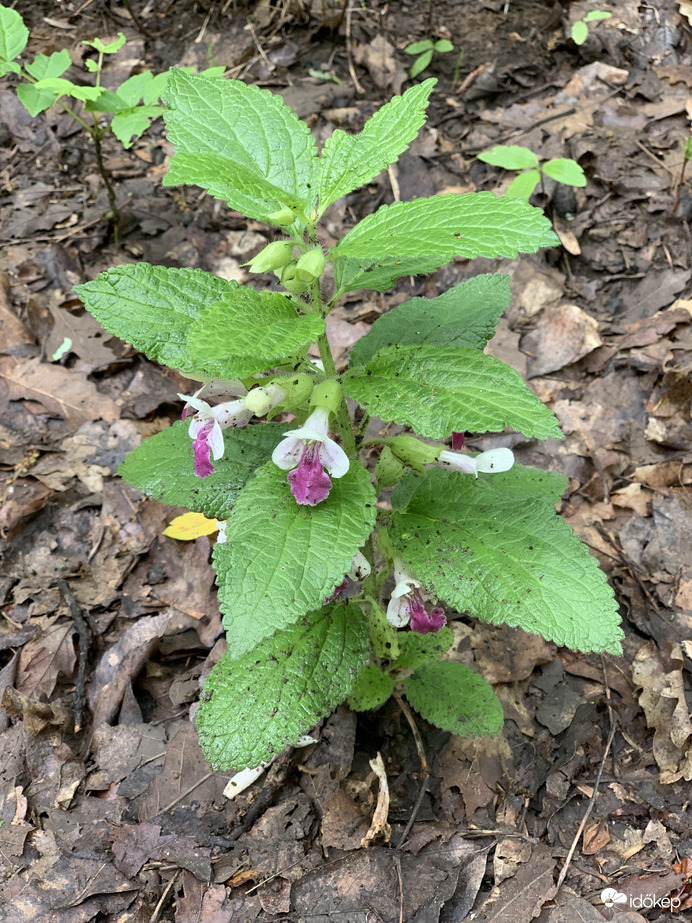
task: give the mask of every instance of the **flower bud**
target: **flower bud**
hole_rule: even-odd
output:
[[[294,223],[296,216],[293,210],[287,207],[281,209],[266,216],[268,222],[280,226],[289,226]]]
[[[273,407],[285,400],[287,396],[286,390],[277,385],[270,385],[266,387],[259,387],[253,388],[245,398],[245,405],[254,415],[259,417],[263,416]]]
[[[262,273],[280,269],[288,264],[292,257],[294,244],[288,241],[277,241],[269,244],[252,259],[243,265],[248,266],[251,273]]]
[[[295,294],[305,294],[308,290],[308,283],[301,281],[296,278],[288,280],[282,280],[282,284],[286,290]]]
[[[287,394],[281,406],[281,410],[292,410],[304,404],[308,399],[313,389],[314,383],[314,379],[313,375],[298,374],[288,377],[282,377],[275,380],[276,384]]]
[[[332,413],[336,413],[341,404],[343,398],[341,387],[337,381],[330,379],[320,383],[313,389],[310,401],[310,407],[315,408],[320,407],[328,410]]]
[[[431,446],[411,436],[403,435],[388,440],[387,445],[399,461],[421,474],[425,474],[425,465],[436,461],[440,452],[440,446]]]
[[[316,248],[310,250],[302,255],[298,260],[296,268],[296,275],[299,280],[310,284],[320,277],[325,267],[325,260],[320,248]]]

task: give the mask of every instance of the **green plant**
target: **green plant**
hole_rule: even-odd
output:
[[[98,38],[80,43],[95,50],[97,59],[86,59],[86,70],[95,75],[95,85],[86,86],[74,83],[63,76],[73,64],[66,48],[50,55],[39,54],[29,63],[20,64],[17,60],[27,46],[29,31],[17,10],[0,5],[0,78],[12,72],[24,80],[16,88],[18,98],[30,114],[35,117],[56,103],[82,126],[93,142],[98,170],[106,188],[116,235],[119,222],[119,211],[115,191],[103,160],[102,141],[110,130],[126,150],[147,129],[152,121],[164,112],[158,101],[167,81],[167,72],[155,76],[148,70],[127,78],[114,92],[100,86],[104,56],[117,53],[127,42],[122,31],[116,40],[106,44]],[[73,110],[64,100],[71,99],[84,104],[84,117]],[[222,74],[224,67],[210,69],[209,73]],[[102,119],[103,115],[112,117],[109,122]]]
[[[429,78],[383,106],[356,136],[335,129],[319,156],[311,133],[277,95],[235,81],[171,71],[165,94],[167,131],[175,150],[164,185],[195,184],[249,218],[279,228],[279,236],[249,262],[250,272],[273,272],[283,291],[239,285],[201,271],[139,264],[116,266],[75,290],[106,330],[201,384],[185,401],[184,419],[146,441],[125,459],[120,475],[147,495],[216,520],[201,531],[219,530],[213,556],[228,648],[206,682],[196,717],[202,747],[212,766],[241,770],[272,758],[346,698],[357,709],[375,708],[394,691],[437,726],[466,736],[500,732],[502,709],[489,684],[466,665],[442,659],[453,640],[441,602],[491,623],[506,622],[579,650],[619,652],[622,633],[612,591],[593,557],[554,510],[567,484],[564,476],[517,464],[506,446],[475,454],[460,452],[461,433],[513,428],[530,438],[561,437],[556,419],[512,369],[483,351],[510,297],[508,275],[477,275],[434,299],[415,297],[382,316],[353,348],[347,370],[338,373],[327,337],[326,317],[344,294],[363,288],[384,292],[403,277],[431,273],[457,257],[514,257],[558,241],[540,209],[489,193],[449,194],[380,206],[325,251],[318,228],[328,206],[374,178],[405,151],[420,129],[435,80]],[[370,415],[408,427],[412,432],[362,441]],[[362,449],[380,454],[373,475],[361,460]],[[363,409],[359,424],[351,416],[347,397]],[[276,423],[279,412],[294,415],[292,423]],[[320,361],[310,358],[310,345],[317,345]],[[342,596],[349,581],[360,588]]]
[[[589,31],[588,24],[593,22],[602,21],[611,18],[612,14],[609,12],[594,10],[589,12],[581,19],[573,23],[571,29],[571,37],[573,42],[579,46],[583,45],[587,40]]]
[[[508,198],[515,198],[528,201],[539,182],[543,182],[543,176],[547,176],[561,183],[577,187],[586,187],[586,179],[583,169],[574,160],[567,158],[557,158],[540,163],[538,157],[528,147],[497,145],[490,150],[478,154],[478,159],[486,163],[506,169],[523,171],[511,183],[505,194]]]
[[[446,39],[440,39],[436,41],[430,39],[426,39],[421,41],[415,42],[406,47],[405,53],[411,55],[419,55],[411,66],[410,73],[411,78],[414,78],[427,68],[431,62],[435,52],[440,53],[450,53],[454,48],[453,43]]]

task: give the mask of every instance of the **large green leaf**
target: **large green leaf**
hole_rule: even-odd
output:
[[[131,344],[151,358],[163,364],[180,369],[184,374],[196,371],[188,353],[187,336],[191,323],[204,309],[226,297],[237,288],[237,283],[228,281],[197,269],[177,269],[139,263],[115,267],[103,272],[94,280],[75,287],[75,291],[93,316],[111,333]]]
[[[388,529],[389,537],[418,578],[442,599],[460,611],[468,610],[483,621],[517,626],[575,650],[620,652],[622,634],[614,594],[597,562],[564,521],[558,517],[545,494],[535,499],[529,494],[519,503],[515,491],[503,492],[502,483],[512,472],[479,478],[440,469],[431,469],[418,485],[405,510],[394,513]]]
[[[556,241],[549,221],[541,211],[522,202],[494,196],[491,192],[464,194],[447,194],[384,206],[365,218],[340,241],[335,250],[336,258],[368,260],[373,264],[381,257],[392,257],[396,259],[435,257],[447,261],[458,255],[466,258],[487,257],[516,257],[519,252],[533,252]]]
[[[363,669],[360,674],[353,690],[348,699],[348,706],[355,711],[365,711],[377,708],[386,702],[392,694],[394,684],[391,678],[382,672],[376,664],[368,664]]]
[[[144,442],[128,456],[118,470],[123,479],[153,499],[175,506],[183,506],[212,518],[227,519],[241,490],[259,467],[263,466],[282,437],[285,427],[277,424],[250,425],[243,428],[229,429],[224,432],[224,456],[214,463],[215,473],[203,479],[195,475],[191,440],[188,434],[189,423],[178,422]]]
[[[360,610],[355,605],[339,605],[319,610],[302,617],[288,629],[280,631],[235,661],[227,653],[214,668],[206,682],[196,717],[202,750],[215,770],[236,770],[257,766],[297,742],[300,736],[344,700],[353,687],[367,655],[368,643],[367,624]]]
[[[368,120],[360,134],[351,136],[337,128],[326,142],[319,163],[319,215],[323,213],[328,205],[357,188],[369,182],[398,158],[416,136],[424,121],[429,96],[436,82],[433,77],[411,88],[401,96],[394,97]]]
[[[11,61],[19,55],[25,49],[29,36],[29,29],[25,26],[22,16],[16,10],[0,5],[0,60]]]
[[[215,546],[214,561],[218,573],[219,597],[231,657],[237,658],[274,632],[298,620],[304,613],[320,607],[350,568],[353,555],[363,544],[372,530],[375,517],[375,495],[368,472],[359,462],[352,460],[350,469],[344,477],[333,480],[329,497],[314,507],[298,505],[291,493],[285,472],[270,462],[244,488],[227,523],[227,543]]]
[[[369,409],[370,414],[413,428],[418,435],[436,439],[445,438],[453,431],[498,431],[508,426],[526,435],[543,439],[562,436],[555,417],[527,387],[516,371],[498,360],[475,349],[424,345],[385,347],[367,365],[350,370],[345,377],[344,386],[348,395]]]
[[[177,150],[163,185],[195,183],[251,218],[262,220],[285,205],[310,204],[315,198],[311,180],[316,158],[315,144],[307,126],[286,106],[280,96],[236,80],[188,74],[180,70],[172,70],[166,85],[164,100],[168,110],[165,115],[168,136]]]
[[[279,293],[267,291],[258,292],[249,288],[237,288],[203,314],[191,325],[188,337],[188,346],[193,362],[207,376],[225,379],[244,378],[266,370],[318,338],[325,331],[324,319],[319,314],[298,315],[292,302]]]
[[[496,735],[501,731],[504,721],[502,706],[490,685],[469,667],[457,662],[429,662],[418,667],[415,674],[406,680],[404,690],[408,701],[426,720],[440,728],[463,737],[473,737],[485,735]]]
[[[496,323],[508,305],[511,297],[508,274],[481,274],[457,285],[438,297],[431,299],[418,297],[402,304],[378,318],[367,335],[354,344],[350,357],[350,367],[367,363],[381,348],[388,346],[421,344],[464,347],[482,350],[493,335]]]
[[[336,289],[338,294],[361,289],[367,289],[383,292],[393,287],[401,276],[428,275],[449,261],[447,257],[435,257],[425,256],[402,258],[390,255],[375,259],[357,259],[339,258],[335,260],[334,267]]]

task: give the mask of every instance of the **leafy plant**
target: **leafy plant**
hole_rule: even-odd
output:
[[[327,206],[373,179],[405,150],[420,129],[435,80],[429,78],[383,106],[356,136],[336,129],[319,156],[310,132],[277,95],[240,82],[172,71],[165,92],[167,130],[175,150],[164,185],[194,183],[248,217],[279,229],[279,236],[248,263],[250,272],[274,272],[282,291],[242,286],[197,270],[139,264],[118,266],[77,287],[79,298],[108,331],[200,383],[197,393],[185,397],[184,421],[148,439],[126,459],[119,473],[149,496],[216,520],[211,526],[193,517],[172,526],[179,537],[218,531],[213,557],[228,649],[206,682],[196,717],[202,747],[212,766],[241,770],[272,758],[346,698],[356,710],[379,707],[394,691],[437,726],[466,735],[499,733],[503,709],[489,684],[469,667],[444,658],[454,638],[442,603],[488,622],[513,624],[579,650],[620,652],[621,631],[613,594],[595,560],[554,510],[567,482],[563,476],[516,464],[508,447],[474,454],[458,451],[461,432],[514,429],[530,438],[561,437],[556,419],[512,369],[483,351],[510,299],[508,275],[477,275],[433,299],[414,297],[381,317],[353,349],[348,369],[337,372],[324,320],[344,294],[358,289],[389,290],[400,278],[433,272],[456,257],[511,257],[557,242],[545,216],[527,203],[486,193],[443,195],[380,206],[325,250],[317,234]],[[370,414],[411,429],[413,433],[362,441]],[[373,477],[360,458],[363,448],[380,453]],[[346,398],[359,403],[364,419],[356,426]],[[295,419],[278,424],[275,417],[288,412]],[[380,492],[395,485],[390,503]]]
[[[0,5],[0,77],[12,72],[24,80],[16,88],[18,99],[33,117],[57,103],[82,126],[93,142],[98,170],[106,188],[117,237],[119,213],[115,191],[103,161],[102,141],[110,130],[127,150],[131,147],[135,139],[141,136],[153,120],[164,112],[158,101],[167,81],[167,72],[155,76],[148,70],[127,78],[114,92],[100,86],[105,55],[116,54],[127,42],[122,31],[114,42],[106,43],[98,38],[80,43],[95,50],[97,59],[86,59],[86,70],[95,75],[95,85],[76,84],[64,76],[73,63],[67,48],[49,55],[37,54],[31,62],[20,64],[17,60],[27,46],[29,31],[17,10]],[[66,99],[84,103],[84,117],[73,110]],[[223,74],[224,67],[210,69],[207,73]],[[101,119],[104,115],[113,117],[108,122]]]
[[[478,154],[478,159],[486,163],[506,169],[522,171],[511,183],[505,194],[507,197],[521,199],[527,202],[544,175],[564,184],[579,187],[586,187],[586,178],[582,167],[570,158],[556,158],[541,163],[535,153],[527,147],[498,145],[489,150]]]
[[[431,39],[425,39],[411,44],[404,49],[406,54],[418,56],[413,63],[410,70],[410,77],[414,78],[427,68],[431,63],[434,53],[450,53],[454,48],[453,43],[446,39],[441,39],[434,41]]]
[[[594,10],[589,12],[581,19],[573,23],[571,29],[571,36],[572,40],[576,45],[581,46],[586,42],[589,33],[588,24],[593,22],[602,21],[612,17],[612,13],[604,11]]]

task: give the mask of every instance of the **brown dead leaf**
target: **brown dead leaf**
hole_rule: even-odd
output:
[[[368,70],[373,80],[380,89],[389,90],[395,95],[399,94],[404,83],[408,77],[407,70],[397,62],[394,56],[394,48],[382,35],[378,35],[370,44],[358,46],[353,50],[353,56],[356,63],[364,65]]]
[[[556,371],[581,359],[603,344],[598,331],[598,322],[575,304],[564,304],[545,308],[539,317],[537,326],[521,338],[521,349],[529,355],[528,370],[529,377],[535,377]]]
[[[644,711],[648,727],[654,727],[653,753],[660,770],[660,779],[663,784],[669,784],[682,778],[692,782],[692,723],[686,699],[682,670],[683,666],[682,647],[678,644],[670,645],[665,653],[657,650],[651,640],[636,653],[632,666],[632,679],[641,690],[639,701]]]
[[[73,638],[75,630],[71,621],[63,620],[59,621],[55,618],[44,618],[36,620],[42,629],[38,638],[28,642],[21,651],[17,676],[16,689],[26,696],[51,696],[60,674],[66,677],[72,677],[76,662],[76,654]]]
[[[17,362],[13,357],[0,357],[0,379],[4,379],[11,400],[36,400],[51,414],[62,417],[75,428],[86,422],[101,418],[110,423],[114,422],[120,417],[120,410],[115,401],[97,391],[96,386],[88,381],[85,374],[69,370],[61,366],[42,362],[37,358]]]
[[[9,354],[17,347],[35,343],[34,337],[12,310],[10,281],[6,273],[0,273],[0,353]]]
[[[80,358],[80,371],[88,371],[110,365],[116,357],[112,349],[107,346],[106,342],[119,343],[98,322],[94,317],[82,309],[81,314],[72,313],[66,305],[70,302],[57,305],[49,302],[48,309],[53,319],[53,327],[43,346],[45,356],[49,359],[53,359],[57,352],[69,341],[69,345],[65,354],[71,352]]]
[[[531,859],[532,847],[529,841],[513,837],[509,837],[499,841],[496,847],[493,860],[494,882],[496,886],[505,880],[514,876],[521,865]]]
[[[540,845],[534,847],[530,860],[520,867],[516,875],[494,888],[490,896],[480,909],[479,923],[516,923],[520,920],[527,923],[539,914],[543,905],[555,895],[554,874],[556,862],[546,847]]]
[[[385,842],[389,842],[391,834],[391,829],[387,821],[389,810],[389,790],[385,766],[379,751],[377,757],[369,762],[372,769],[379,780],[379,787],[377,801],[370,827],[360,843],[363,848],[369,846],[376,837],[382,834]]]
[[[175,923],[229,923],[231,918],[228,914],[233,914],[232,903],[226,906],[226,890],[224,886],[206,885],[185,869],[182,874],[184,894],[177,900],[175,918]]]
[[[607,822],[602,820],[596,823],[590,824],[584,829],[582,844],[582,855],[595,855],[605,846],[610,842],[610,834],[607,826]]]

